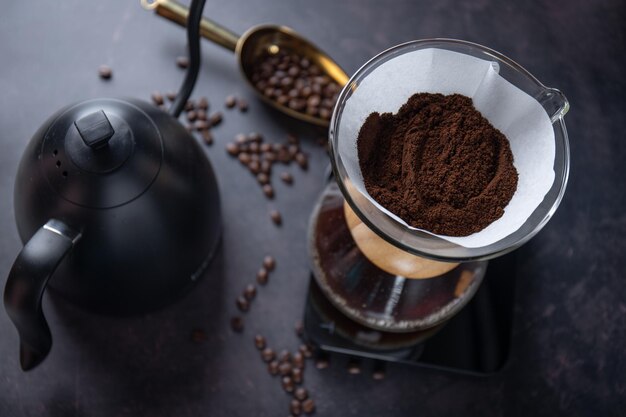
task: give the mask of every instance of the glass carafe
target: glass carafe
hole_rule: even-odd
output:
[[[335,181],[328,184],[322,193],[311,216],[308,239],[312,270],[317,283],[325,296],[340,312],[358,323],[373,329],[390,332],[423,332],[441,325],[457,313],[472,297],[480,285],[487,267],[487,260],[514,250],[538,233],[554,213],[562,198],[568,178],[569,162],[569,147],[563,118],[570,106],[560,91],[546,87],[515,62],[493,50],[468,42],[445,39],[431,39],[411,42],[394,47],[375,57],[358,70],[341,93],[334,111],[329,133],[330,154]],[[356,187],[347,172],[339,144],[343,139],[340,133],[346,103],[372,71],[386,62],[407,53],[426,48],[437,48],[473,56],[490,62],[503,78],[537,100],[545,110],[552,124],[555,139],[554,182],[542,201],[522,226],[504,238],[487,246],[468,248],[409,227],[383,211]]]

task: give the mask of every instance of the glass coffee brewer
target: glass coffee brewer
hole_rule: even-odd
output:
[[[569,146],[563,118],[570,106],[560,91],[546,87],[516,63],[499,53],[482,46],[458,40],[433,39],[410,42],[392,48],[371,59],[352,77],[338,99],[330,125],[329,144],[334,178],[323,191],[312,213],[308,232],[309,252],[313,274],[305,318],[306,333],[311,342],[324,349],[381,359],[418,362],[424,343],[433,337],[470,302],[479,289],[487,270],[487,261],[513,251],[536,235],[555,212],[564,194],[569,168]],[[433,71],[423,77],[442,78],[431,82],[432,92],[472,94],[475,105],[482,100],[487,113],[501,111],[495,107],[506,107],[507,100],[526,101],[540,111],[549,134],[548,147],[552,153],[548,159],[553,180],[542,183],[545,191],[534,197],[537,203],[525,208],[526,213],[490,238],[472,242],[442,237],[411,227],[379,205],[365,191],[354,153],[356,132],[363,122],[363,114],[374,111],[396,111],[403,98],[385,108],[385,98],[371,96],[410,95],[419,91],[406,92],[401,79]],[[531,135],[541,131],[524,119],[522,130],[514,116],[483,114],[509,137],[507,129],[515,136],[515,129]],[[512,142],[516,166],[533,160],[533,149],[516,149]],[[489,67],[487,72],[476,74],[468,67],[475,64]],[[507,98],[500,88],[514,90],[517,96]],[[522,167],[518,191],[523,193],[524,171]],[[464,90],[466,82],[478,85],[477,90]],[[489,77],[505,86],[487,86]],[[384,92],[372,80],[387,82]],[[507,280],[508,276],[494,276],[493,282]],[[400,74],[406,69],[415,71],[411,74]],[[512,309],[512,299],[508,299],[508,309]],[[416,61],[421,68],[411,68]],[[499,97],[503,103],[492,104]],[[456,339],[463,344],[463,336]]]

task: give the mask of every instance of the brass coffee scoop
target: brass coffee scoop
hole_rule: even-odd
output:
[[[321,126],[328,127],[329,121],[318,117],[305,114],[280,104],[266,96],[258,90],[252,81],[253,70],[261,56],[268,53],[272,55],[284,50],[306,58],[317,65],[323,72],[342,87],[348,82],[349,77],[338,64],[316,46],[293,30],[285,26],[271,25],[258,25],[247,30],[243,35],[239,36],[228,29],[204,17],[201,23],[201,35],[215,43],[231,51],[235,52],[241,72],[248,83],[262,100],[282,112],[297,119]],[[186,26],[189,9],[173,0],[141,0],[142,6],[148,10],[154,10],[157,14],[183,26]]]

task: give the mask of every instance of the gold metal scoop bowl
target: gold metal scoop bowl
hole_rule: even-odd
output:
[[[312,43],[288,27],[275,25],[261,25],[255,26],[246,31],[243,35],[239,36],[228,29],[204,17],[201,23],[201,36],[229,50],[235,52],[241,72],[248,83],[262,100],[282,112],[297,119],[325,127],[329,126],[329,120],[296,111],[269,98],[256,88],[252,81],[253,71],[258,62],[265,54],[274,55],[283,50],[306,58],[317,65],[324,73],[342,87],[348,82],[349,77],[342,68],[325,53]],[[184,6],[172,0],[141,0],[141,4],[145,9],[154,10],[157,14],[182,26],[186,26],[189,10]]]

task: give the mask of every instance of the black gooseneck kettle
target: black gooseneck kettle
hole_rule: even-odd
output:
[[[4,303],[9,316],[18,330],[20,341],[20,362],[23,370],[29,370],[41,363],[51,349],[52,337],[42,310],[42,296],[47,286],[66,299],[92,311],[120,315],[145,312],[168,304],[192,286],[209,262],[219,242],[221,226],[218,188],[211,165],[195,140],[176,120],[193,89],[200,64],[199,26],[205,0],[192,0],[188,27],[190,65],[185,80],[169,114],[145,102],[133,99],[94,99],[67,106],[49,118],[31,139],[19,165],[14,192],[15,217],[20,237],[25,244],[10,272],[4,292]]]

